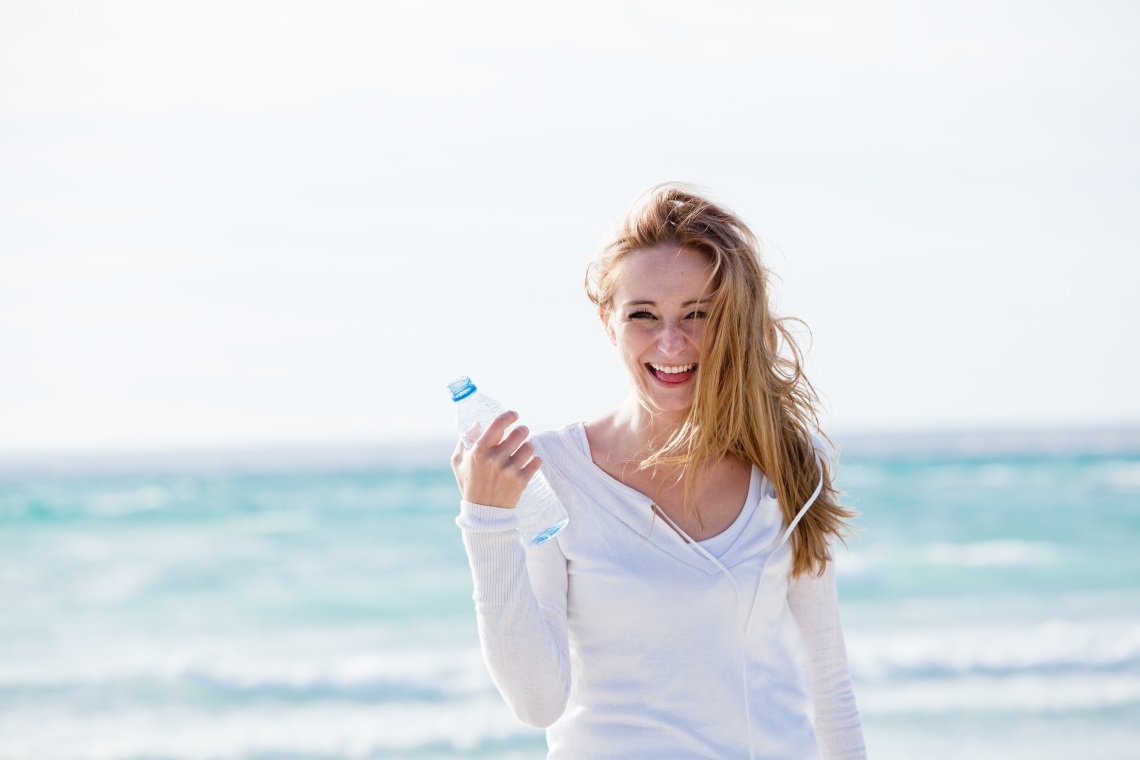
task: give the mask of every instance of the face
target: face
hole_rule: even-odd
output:
[[[626,257],[617,273],[617,283],[612,304],[602,314],[606,329],[628,371],[642,407],[655,414],[682,414],[688,411],[700,357],[707,309],[711,306],[711,293],[707,291],[712,265],[705,255],[673,245],[664,245],[635,252]]]

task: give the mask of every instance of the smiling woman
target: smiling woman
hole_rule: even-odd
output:
[[[615,294],[613,306],[600,310],[607,333],[628,368],[642,403],[681,422],[691,403],[692,380],[698,368],[706,314],[703,308],[711,286],[712,265],[705,256],[689,249],[667,244],[646,250],[626,262]]]
[[[549,758],[754,757],[795,759],[864,757],[862,733],[848,671],[829,547],[852,514],[838,504],[821,438],[815,433],[815,393],[801,371],[801,358],[782,320],[771,314],[756,239],[739,218],[682,185],[653,188],[630,212],[588,271],[586,289],[631,380],[626,402],[595,420],[527,437],[512,411],[498,417],[470,450],[457,449],[452,462],[463,497],[459,519],[474,579],[478,620],[485,658],[501,693],[521,720],[547,729]],[[514,508],[537,460],[571,516],[566,528],[545,545],[523,547],[516,538]]]

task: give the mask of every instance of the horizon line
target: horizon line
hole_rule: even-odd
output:
[[[308,470],[325,467],[423,467],[435,461],[444,467],[455,440],[450,437],[421,437],[402,440],[379,440],[240,442],[183,445],[164,443],[96,447],[92,446],[49,449],[0,449],[0,472],[19,470],[95,470],[126,467],[173,467],[177,469],[205,467],[289,469]],[[974,428],[929,428],[923,429],[833,432],[830,436],[841,455],[975,455],[1061,453],[1140,454],[1140,423],[1130,423],[1111,426],[981,426]]]

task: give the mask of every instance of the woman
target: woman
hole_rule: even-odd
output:
[[[815,393],[801,371],[801,356],[784,324],[769,312],[766,271],[759,261],[757,241],[742,220],[682,185],[665,185],[652,189],[632,210],[587,272],[587,291],[631,380],[631,394],[620,407],[590,422],[529,436],[512,411],[499,416],[469,451],[457,446],[452,462],[463,498],[459,523],[471,563],[480,636],[489,670],[502,694],[520,720],[546,729],[550,758],[858,758],[866,756],[846,662],[829,545],[852,514],[838,505],[820,440],[815,437]],[[557,539],[529,548],[518,541],[512,509],[539,463],[571,516]]]

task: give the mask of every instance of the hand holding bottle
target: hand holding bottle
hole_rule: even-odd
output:
[[[534,447],[527,441],[528,429],[520,425],[508,431],[508,427],[519,419],[515,412],[505,412],[498,402],[478,391],[468,376],[463,376],[449,384],[448,388],[456,405],[456,427],[460,440],[452,457],[452,466],[464,500],[471,503],[492,507],[513,508],[517,505],[517,526],[524,544],[533,545],[542,544],[557,534],[569,522],[567,512],[540,469],[541,462],[534,454]]]
[[[468,431],[467,435],[479,434],[473,444],[461,437],[451,458],[452,467],[464,501],[478,504],[506,508],[514,508],[527,485],[542,463],[534,454],[533,446],[526,440],[530,430],[521,424],[507,431],[508,427],[518,419],[517,412],[507,411],[496,416],[483,431]]]

